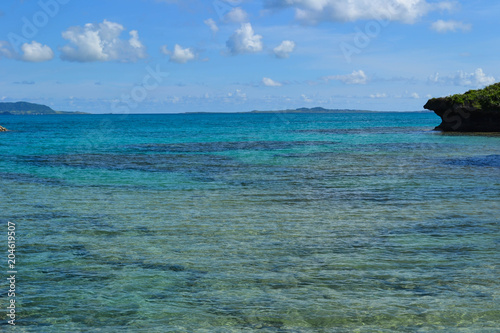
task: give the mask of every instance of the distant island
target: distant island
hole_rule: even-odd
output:
[[[56,111],[49,107],[45,105],[26,102],[17,102],[13,103],[7,102],[2,102],[0,105],[0,115],[51,115],[60,114],[58,115],[67,114],[87,114],[89,113],[81,112]]]
[[[186,112],[183,114],[225,114],[230,113],[247,114],[251,113],[255,114],[266,113],[291,113],[302,114],[333,113],[341,114],[358,113],[378,113],[399,112],[397,111],[376,111],[370,110],[348,109],[326,109],[322,107],[318,107],[308,108],[303,107],[295,109],[273,110],[265,111],[258,110],[238,112]],[[431,111],[423,110],[418,111],[410,111],[416,113],[426,113]]]
[[[255,110],[248,112],[243,112],[246,113],[364,113],[362,112],[366,113],[377,112],[375,111],[364,110],[344,109],[326,109],[322,107],[306,108],[305,107],[301,108],[294,109],[263,111]]]
[[[463,94],[458,94],[446,97],[436,98],[430,99],[424,106],[424,108],[434,111],[442,120],[441,124],[435,130],[465,132],[500,132],[500,83],[496,83],[483,89],[475,90],[470,90]]]
[[[377,111],[362,110],[346,109],[326,109],[321,107],[307,108],[303,107],[303,108],[292,109],[278,110],[262,111],[258,110],[239,112],[233,112],[236,113],[247,113],[245,114],[252,113],[372,113]],[[220,114],[228,112],[185,112],[185,114],[209,114],[213,113]]]

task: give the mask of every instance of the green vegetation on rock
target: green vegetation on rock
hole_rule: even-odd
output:
[[[454,104],[465,105],[474,107],[474,108],[486,110],[489,109],[500,109],[500,82],[486,87],[485,89],[474,90],[470,90],[463,94],[456,94],[449,97]]]

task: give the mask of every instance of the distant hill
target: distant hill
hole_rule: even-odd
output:
[[[0,115],[39,115],[62,114],[87,114],[83,112],[76,112],[56,111],[49,107],[49,106],[38,104],[26,102],[17,102],[13,103],[9,102],[0,103]]]
[[[277,110],[263,111],[257,110],[242,112],[232,112],[235,113],[367,113],[378,112],[376,111],[363,110],[343,109],[327,109],[320,107],[316,107],[312,108],[299,108],[295,109]],[[228,113],[226,112],[186,112],[186,114],[197,114],[218,113]]]

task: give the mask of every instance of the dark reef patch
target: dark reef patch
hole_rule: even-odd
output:
[[[500,168],[500,155],[488,155],[484,156],[478,156],[463,158],[447,160],[445,163],[447,164],[461,166],[468,166],[485,167],[489,167]]]
[[[403,133],[407,134],[409,132],[419,132],[424,131],[429,129],[427,128],[409,127],[368,127],[364,128],[330,128],[308,129],[304,129],[293,131],[299,133],[305,133],[328,134],[340,135],[371,134],[386,134]]]
[[[157,144],[140,144],[127,146],[127,148],[143,151],[154,152],[187,153],[221,152],[241,150],[261,151],[270,150],[290,149],[291,148],[308,146],[331,145],[337,143],[330,141],[240,141],[236,142],[203,142],[181,143]]]
[[[234,170],[242,166],[242,164],[228,157],[216,155],[200,154],[123,154],[70,154],[66,155],[41,155],[25,157],[24,162],[40,166],[61,167],[66,167],[114,170],[133,170],[149,172],[182,172],[187,173],[194,172],[196,173],[225,172]]]

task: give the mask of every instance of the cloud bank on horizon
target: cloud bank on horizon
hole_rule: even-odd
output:
[[[269,0],[249,2],[234,0],[201,1],[147,0],[135,3],[102,2],[90,0],[85,3],[67,0],[41,0],[36,3],[19,1],[13,6],[0,5],[0,10],[6,13],[0,20],[4,34],[0,36],[0,62],[9,63],[2,87],[4,100],[27,99],[82,110],[109,111],[109,104],[124,100],[124,95],[147,112],[168,112],[206,109],[217,111],[241,109],[281,109],[311,104],[328,107],[392,110],[419,110],[427,97],[459,92],[466,88],[479,88],[495,82],[500,73],[496,65],[498,38],[490,27],[500,6],[492,1],[484,1],[481,8],[462,1],[401,0]],[[148,64],[161,64],[162,71],[168,71],[170,76],[152,89],[145,88]],[[146,93],[135,99],[132,92],[142,87]],[[20,88],[15,82],[37,82]],[[100,8],[90,12],[85,8]]]
[[[414,23],[431,11],[440,10],[449,10],[453,9],[455,5],[451,2],[445,1],[430,3],[425,0],[375,0],[369,1],[357,0],[266,0],[267,7],[280,9],[289,8],[294,9],[296,19],[303,22],[311,24],[316,24],[323,21],[344,22],[362,20],[379,19],[383,19],[391,21],[398,21],[409,24]]]

